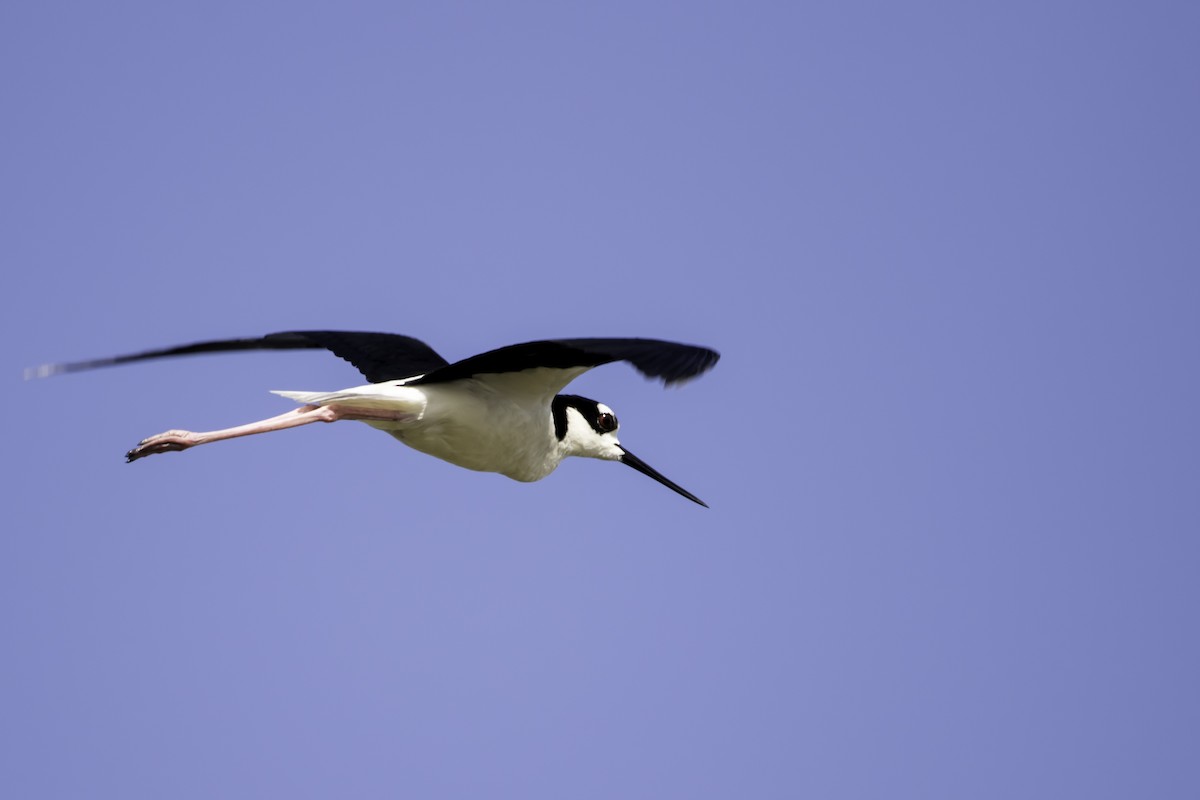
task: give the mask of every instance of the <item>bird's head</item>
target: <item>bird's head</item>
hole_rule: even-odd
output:
[[[553,401],[552,406],[555,434],[565,449],[566,455],[588,457],[621,462],[650,477],[692,501],[706,507],[705,503],[652,468],[621,445],[617,437],[619,423],[613,410],[605,404],[586,398],[574,395],[557,395]]]

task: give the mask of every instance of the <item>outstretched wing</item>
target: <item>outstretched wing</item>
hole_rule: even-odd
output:
[[[293,331],[271,334],[261,337],[209,341],[113,357],[71,363],[46,365],[26,371],[26,378],[87,370],[145,360],[197,354],[257,350],[326,349],[355,366],[372,383],[407,378],[446,366],[448,362],[422,341],[406,336],[394,334],[338,331]]]
[[[646,377],[660,380],[668,385],[681,383],[698,376],[716,364],[720,354],[707,348],[659,340],[635,338],[586,338],[538,341],[504,347],[471,357],[431,371],[408,383],[412,385],[443,383],[472,377],[504,387],[506,391],[546,397],[555,395],[576,377],[591,368],[616,361],[626,361]]]

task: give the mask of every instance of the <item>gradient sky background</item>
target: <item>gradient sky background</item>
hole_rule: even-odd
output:
[[[6,469],[0,560],[0,796],[15,798],[413,797],[426,798],[1193,798],[1200,795],[1200,379],[1200,5],[1045,1],[1011,3],[5,3],[0,14]],[[468,472],[411,451],[363,425],[314,426],[125,465],[121,455],[140,438],[173,427],[211,429],[271,416],[291,407],[267,389],[331,390],[360,382],[354,369],[324,352],[189,358],[23,383],[24,366],[295,328],[378,330],[417,335],[452,359],[522,340],[574,336],[652,336],[710,345],[724,354],[715,372],[670,392],[618,364],[589,373],[571,388],[615,407],[629,448],[712,505],[706,511],[622,466],[574,459],[537,485]]]

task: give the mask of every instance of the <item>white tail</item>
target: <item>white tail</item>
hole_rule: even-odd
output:
[[[288,391],[272,390],[271,393],[287,398],[302,404],[323,405],[333,402],[337,399],[339,393],[300,392],[296,391]]]
[[[352,408],[377,409],[400,412],[418,419],[425,413],[426,399],[424,393],[417,388],[383,384],[368,384],[368,385],[332,392],[273,391],[272,393],[292,400],[301,404],[324,406],[335,404],[342,405]]]

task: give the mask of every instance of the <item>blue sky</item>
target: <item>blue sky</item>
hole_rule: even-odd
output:
[[[1194,797],[1200,789],[1198,413],[1200,186],[1199,12],[1189,3],[633,4],[8,4],[0,13],[4,362],[7,366],[5,532],[0,538],[0,793],[7,797],[1040,798]],[[176,360],[23,383],[24,366],[304,327],[391,331],[421,337],[451,360],[515,341],[572,336],[649,336],[706,344],[724,354],[716,370],[688,387],[666,391],[619,364],[588,373],[571,387],[616,409],[629,448],[711,505],[706,511],[626,468],[578,458],[532,486],[453,468],[360,425],[312,426],[125,465],[120,456],[141,437],[174,427],[211,430],[288,410],[268,389],[331,390],[358,383],[354,369],[324,353],[250,354]]]

